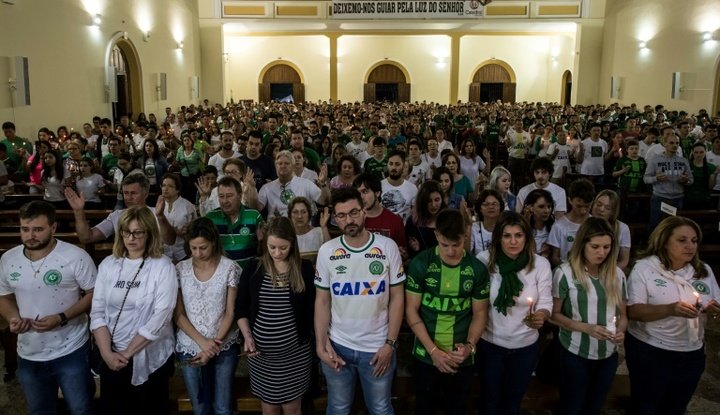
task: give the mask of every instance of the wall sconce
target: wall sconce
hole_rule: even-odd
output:
[[[640,41],[639,44],[639,48],[645,50],[643,49],[648,49],[647,42],[645,41]]]
[[[147,31],[143,33],[143,41],[148,42],[150,38],[151,33],[149,32],[151,31]]]
[[[178,50],[182,50],[184,47],[184,43],[181,41],[180,40],[177,44],[177,45],[176,49]]]
[[[102,21],[101,16],[100,14],[95,14],[93,18],[93,25],[99,27]]]

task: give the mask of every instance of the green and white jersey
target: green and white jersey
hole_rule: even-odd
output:
[[[600,281],[594,278],[590,278],[589,292],[585,290],[579,282],[575,280],[569,263],[565,262],[556,268],[553,278],[553,297],[562,300],[562,314],[570,319],[584,323],[605,326],[612,324],[614,319],[618,314],[617,307],[608,304],[605,290]],[[596,339],[588,334],[576,331],[570,331],[560,327],[559,338],[561,345],[570,352],[586,359],[595,360],[609,358],[616,350],[616,345],[609,341]],[[627,301],[626,279],[621,269],[617,268],[617,275],[621,288],[623,301]]]
[[[389,317],[390,287],[405,282],[405,274],[397,244],[391,239],[381,235],[370,233],[370,238],[365,246],[358,248],[352,248],[345,243],[343,235],[322,244],[317,255],[315,284],[318,289],[329,291],[331,296],[331,318],[329,336],[332,341],[357,351],[374,353],[385,344],[387,338]]]
[[[421,303],[419,314],[430,336],[437,347],[446,351],[451,351],[456,343],[462,343],[466,341],[472,317],[472,301],[486,301],[489,297],[490,283],[489,274],[484,264],[476,258],[466,252],[458,265],[450,266],[444,263],[439,256],[439,248],[435,246],[418,254],[409,265],[406,287],[406,292],[410,295],[421,295]],[[412,354],[421,361],[432,365],[432,360],[422,344],[416,337]],[[472,359],[467,359],[462,366],[472,365]]]

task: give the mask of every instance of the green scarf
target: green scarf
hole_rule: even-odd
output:
[[[517,297],[523,288],[523,284],[517,276],[517,272],[522,271],[527,266],[529,259],[528,255],[524,252],[519,255],[516,259],[512,259],[505,255],[503,251],[499,250],[497,254],[496,262],[501,278],[501,282],[498,293],[493,305],[502,315],[507,315],[507,308],[515,305],[514,297]]]

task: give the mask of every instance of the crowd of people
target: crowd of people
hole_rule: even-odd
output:
[[[430,103],[204,104],[117,121],[96,117],[81,128],[40,129],[35,143],[17,136],[15,124],[5,121],[0,149],[0,184],[5,192],[26,191],[41,197],[19,208],[20,244],[0,257],[0,313],[10,326],[0,334],[7,353],[17,335],[17,362],[6,361],[6,381],[17,373],[31,413],[53,412],[59,386],[72,414],[93,413],[91,365],[100,377],[100,413],[168,413],[169,380],[176,365],[181,370],[195,414],[232,414],[232,384],[239,358],[247,358],[251,392],[261,400],[264,414],[306,413],[321,372],[328,390],[328,414],[349,414],[358,378],[370,414],[392,414],[391,393],[402,326],[412,331],[416,414],[465,414],[475,373],[482,385],[477,401],[482,414],[516,413],[540,359],[559,377],[560,414],[594,414],[601,410],[618,366],[617,346],[624,344],[630,377],[632,414],[684,413],[705,368],[704,323],[720,314],[720,289],[711,268],[699,259],[702,229],[690,218],[662,215],[670,209],[716,209],[720,160],[719,118],[648,106],[472,103],[447,106]],[[113,238],[112,254],[96,265],[84,250],[56,238],[56,209],[72,210],[77,238],[86,245]],[[649,240],[633,242],[626,222],[645,214],[630,195],[649,192]],[[89,224],[85,211],[113,207],[107,219]],[[632,258],[632,244],[647,247]],[[541,354],[547,332],[553,340]]]

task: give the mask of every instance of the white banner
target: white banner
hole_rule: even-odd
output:
[[[482,17],[484,13],[483,5],[489,2],[480,0],[464,1],[398,1],[390,0],[372,1],[332,0],[332,18],[337,19],[426,19],[430,18],[437,19],[457,19],[461,18],[474,19]]]

